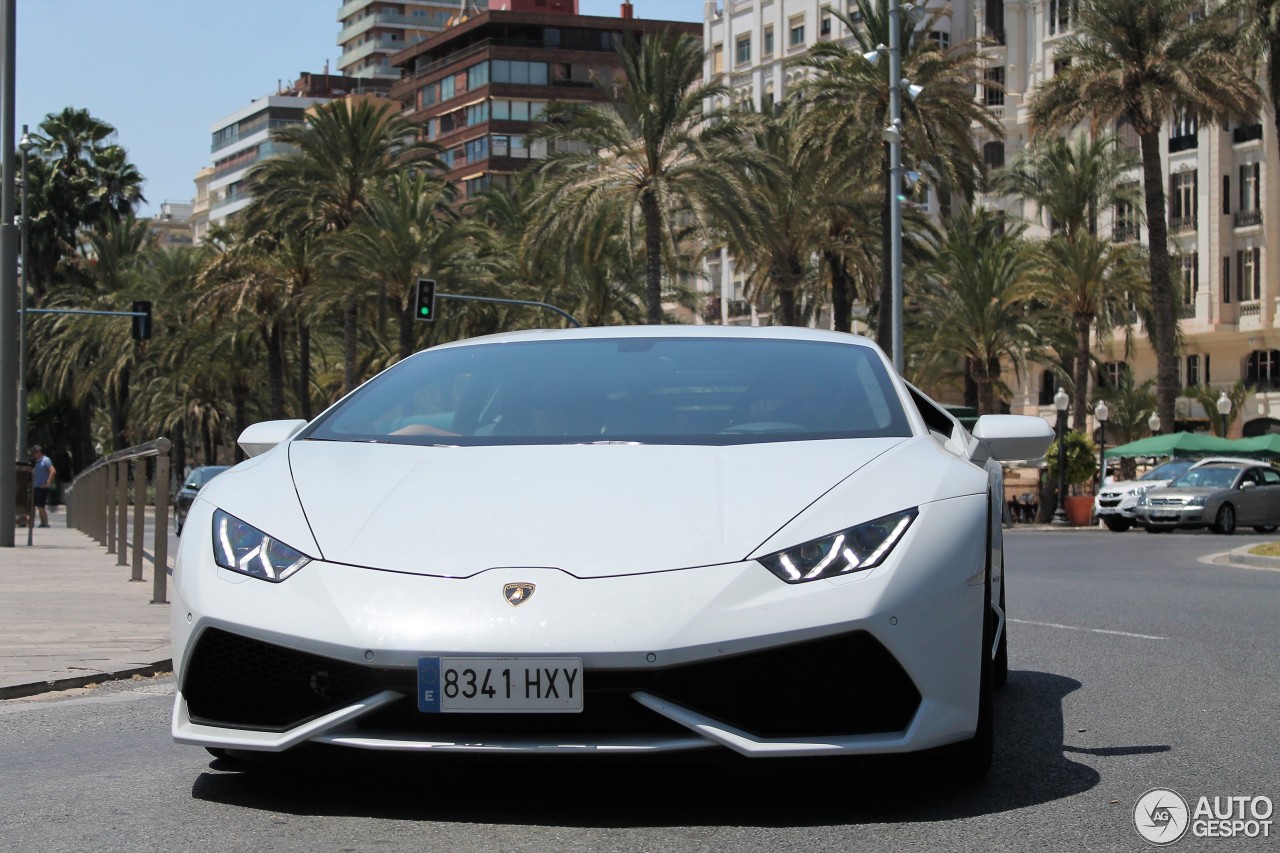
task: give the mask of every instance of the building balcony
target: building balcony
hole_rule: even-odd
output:
[[[1260,210],[1246,210],[1236,211],[1234,215],[1234,228],[1242,228],[1260,225],[1262,222],[1262,211]]]
[[[1188,319],[1196,317],[1196,304],[1192,302],[1190,303],[1183,303],[1179,308],[1179,313],[1178,315],[1180,319]]]
[[[380,12],[368,16],[339,32],[337,39],[337,45],[344,45],[347,41],[376,26],[391,27],[411,27],[421,29],[436,30],[438,26],[433,27],[426,18],[415,18],[410,16],[394,13]]]
[[[424,65],[415,67],[412,74],[401,79],[417,79],[441,69],[458,63],[465,59],[485,52],[494,47],[510,47],[565,51],[579,51],[599,53],[614,53],[614,48],[604,46],[597,41],[592,43],[570,39],[562,39],[555,42],[539,39],[486,38]],[[723,75],[722,71],[713,73],[713,78]],[[405,47],[412,45],[401,45]]]
[[[1198,136],[1194,134],[1192,134],[1169,138],[1168,151],[1172,153],[1196,149],[1198,146]]]
[[[1193,232],[1197,230],[1198,225],[1197,216],[1193,214],[1189,216],[1170,217],[1168,221],[1168,230],[1170,234]]]
[[[1113,242],[1127,242],[1136,241],[1140,235],[1140,227],[1135,224],[1113,225]]]
[[[1261,140],[1263,135],[1263,127],[1261,123],[1254,124],[1238,127],[1233,129],[1233,144],[1242,144],[1250,141]]]
[[[1239,315],[1242,319],[1246,317],[1260,317],[1261,311],[1261,304],[1259,300],[1252,300],[1239,303]]]

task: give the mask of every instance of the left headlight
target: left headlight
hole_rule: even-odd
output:
[[[222,510],[215,510],[213,518],[213,547],[216,564],[221,567],[253,577],[275,583],[281,582],[310,562],[311,558]]]
[[[785,582],[794,584],[867,570],[881,564],[918,514],[918,508],[913,508],[889,515],[759,558],[758,561]]]

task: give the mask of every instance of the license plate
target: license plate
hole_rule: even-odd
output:
[[[1178,515],[1177,511],[1161,510],[1151,512],[1151,517],[1157,519],[1176,519]]]
[[[577,713],[583,710],[583,678],[581,658],[493,658],[421,657],[418,666],[418,708],[423,713]]]

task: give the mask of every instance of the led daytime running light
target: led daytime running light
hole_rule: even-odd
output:
[[[215,561],[220,567],[253,577],[275,583],[282,582],[310,562],[311,558],[222,510],[215,510],[213,522],[213,541]]]
[[[880,564],[903,536],[918,513],[916,507],[908,510],[890,515],[760,558],[759,562],[785,582],[794,584],[868,570]]]

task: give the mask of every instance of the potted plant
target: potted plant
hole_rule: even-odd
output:
[[[1091,481],[1097,470],[1097,448],[1089,436],[1079,431],[1070,431],[1065,435],[1066,459],[1066,482],[1069,493],[1063,497],[1063,505],[1069,521],[1074,526],[1083,526],[1088,524],[1092,515],[1093,497],[1084,492],[1083,485]],[[1058,443],[1055,439],[1046,453],[1047,468],[1045,472],[1055,486],[1058,481],[1058,464],[1059,456]]]

